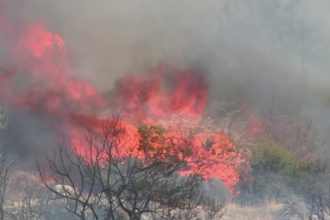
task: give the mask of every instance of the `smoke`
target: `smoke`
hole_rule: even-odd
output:
[[[180,65],[186,65],[197,63],[209,69],[216,79],[226,76],[243,88],[252,89],[272,90],[266,93],[274,93],[276,89],[280,90],[281,84],[295,83],[300,85],[304,79],[299,79],[308,77],[318,81],[326,79],[327,62],[325,58],[330,49],[327,40],[328,34],[322,20],[326,14],[326,1],[319,0],[320,4],[299,0],[284,1],[276,0],[265,2],[260,0],[238,1],[187,1],[156,1],[146,0],[135,2],[98,0],[93,2],[85,0],[79,2],[73,1],[43,1],[39,0],[25,1],[7,1],[3,4],[8,15],[13,19],[22,21],[41,20],[45,22],[56,32],[63,36],[75,59],[77,67],[90,79],[107,90],[119,75],[129,72],[139,72],[160,62],[174,63]],[[223,86],[224,82],[216,80],[215,84]]]
[[[13,21],[18,27],[33,21],[43,21],[51,30],[62,35],[69,49],[72,60],[71,67],[79,77],[89,80],[100,90],[105,91],[113,87],[117,79],[128,73],[141,73],[162,62],[177,66],[197,66],[207,73],[211,87],[212,101],[239,101],[239,99],[247,99],[265,112],[274,101],[280,113],[299,113],[312,119],[325,139],[330,128],[324,121],[328,114],[328,100],[327,93],[330,81],[328,74],[329,64],[327,58],[330,52],[329,28],[325,21],[328,16],[327,10],[329,3],[324,0],[311,1],[303,0],[273,0],[269,1],[257,0],[237,1],[225,0],[221,1],[211,0],[202,1],[196,0],[168,1],[154,0],[131,1],[123,0],[100,0],[96,1],[50,0],[2,0],[0,19],[4,17]],[[2,63],[6,61],[6,53],[11,37],[2,37],[0,41],[0,56]]]
[[[188,63],[198,60],[213,47],[217,36],[217,12],[222,5],[213,0],[206,4],[195,1],[171,2],[151,1],[132,2],[118,1],[100,1],[92,2],[84,0],[78,4],[74,1],[31,1],[27,2],[17,1],[7,3],[7,12],[16,19],[23,21],[40,20],[45,21],[56,32],[63,36],[75,59],[76,65],[84,75],[107,90],[113,83],[114,79],[120,75],[130,72],[139,72],[160,62]]]

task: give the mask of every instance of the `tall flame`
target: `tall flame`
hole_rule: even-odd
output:
[[[179,174],[186,175],[196,172],[205,178],[219,178],[232,190],[238,181],[238,166],[240,162],[240,154],[235,145],[225,133],[210,127],[202,126],[203,113],[207,106],[208,87],[201,74],[193,70],[184,70],[161,65],[151,73],[142,75],[127,76],[119,80],[115,89],[116,99],[115,104],[122,107],[123,117],[120,121],[120,125],[125,131],[122,135],[123,142],[120,146],[118,157],[133,156],[143,159],[144,155],[140,147],[143,139],[139,131],[138,125],[145,124],[152,126],[162,126],[165,130],[164,134],[165,142],[153,143],[153,149],[148,150],[151,155],[157,150],[161,150],[165,154],[176,156],[187,163],[188,168]],[[76,78],[69,69],[68,65],[70,60],[63,38],[59,35],[46,29],[45,25],[41,23],[33,23],[24,28],[16,37],[16,45],[11,54],[17,68],[0,75],[0,86],[1,98],[11,105],[29,111],[37,112],[46,119],[56,118],[58,122],[54,128],[54,132],[66,131],[69,140],[74,148],[76,153],[87,159],[91,156],[81,131],[82,125],[99,133],[103,123],[111,119],[99,116],[106,110],[113,108],[111,98],[102,95],[87,82]],[[24,85],[17,87],[17,78],[26,80]],[[164,148],[164,143],[172,148]],[[182,146],[184,140],[186,144]],[[194,131],[191,135],[190,131]]]

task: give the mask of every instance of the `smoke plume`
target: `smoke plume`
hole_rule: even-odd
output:
[[[329,65],[327,58],[330,52],[329,28],[324,20],[329,16],[326,9],[329,4],[326,0],[309,1],[305,0],[274,0],[270,1],[256,0],[240,1],[190,0],[176,1],[146,0],[138,1],[116,0],[81,1],[65,0],[52,1],[48,0],[0,0],[0,7],[0,47],[0,62],[4,67],[16,65],[10,58],[10,52],[16,42],[13,37],[26,24],[40,21],[51,30],[63,37],[69,50],[70,68],[77,77],[89,81],[102,92],[110,91],[116,84],[117,80],[129,73],[139,74],[147,71],[162,63],[184,68],[193,66],[206,73],[212,95],[209,102],[221,101],[234,102],[249,100],[256,108],[266,112],[274,102],[278,109],[278,114],[301,114],[314,121],[322,138],[327,141],[327,134],[330,128],[324,120],[328,115],[328,93],[330,80],[327,72]],[[26,145],[35,145],[34,139],[36,135],[45,137],[45,144],[52,136],[48,129],[48,122],[41,121],[38,115],[25,115],[14,109],[11,118],[16,118],[7,132],[6,136],[13,140],[19,140]],[[17,146],[20,152],[37,151],[40,147],[31,146],[26,149]],[[17,84],[18,88],[22,85],[18,80]]]

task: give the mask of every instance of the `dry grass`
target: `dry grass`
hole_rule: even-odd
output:
[[[229,205],[226,213],[223,219],[226,220],[234,220],[232,219],[239,220],[274,220],[277,212],[281,210],[283,207],[283,205],[275,202],[267,202],[267,203],[261,206],[242,206],[235,204],[231,204]]]

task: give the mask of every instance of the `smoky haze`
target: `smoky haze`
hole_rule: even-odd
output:
[[[308,1],[304,0],[235,0],[225,0],[219,1],[213,0],[169,0],[165,1],[155,0],[130,1],[126,0],[99,0],[95,1],[83,0],[78,1],[70,0],[32,0],[28,1],[10,0],[0,0],[5,16],[20,24],[41,20],[52,30],[63,36],[73,61],[72,66],[78,76],[90,81],[98,88],[103,91],[111,89],[117,79],[128,73],[139,73],[144,72],[162,62],[184,67],[193,65],[198,66],[207,72],[212,96],[210,100],[221,101],[239,101],[239,99],[248,99],[258,108],[266,111],[273,101],[279,108],[279,114],[302,114],[312,119],[325,141],[330,127],[324,119],[329,117],[328,107],[330,78],[328,58],[330,54],[330,27],[327,23],[329,2],[325,0]],[[7,47],[7,43],[0,42],[0,49]],[[32,117],[33,125],[40,123]],[[0,57],[6,59],[4,51]]]

